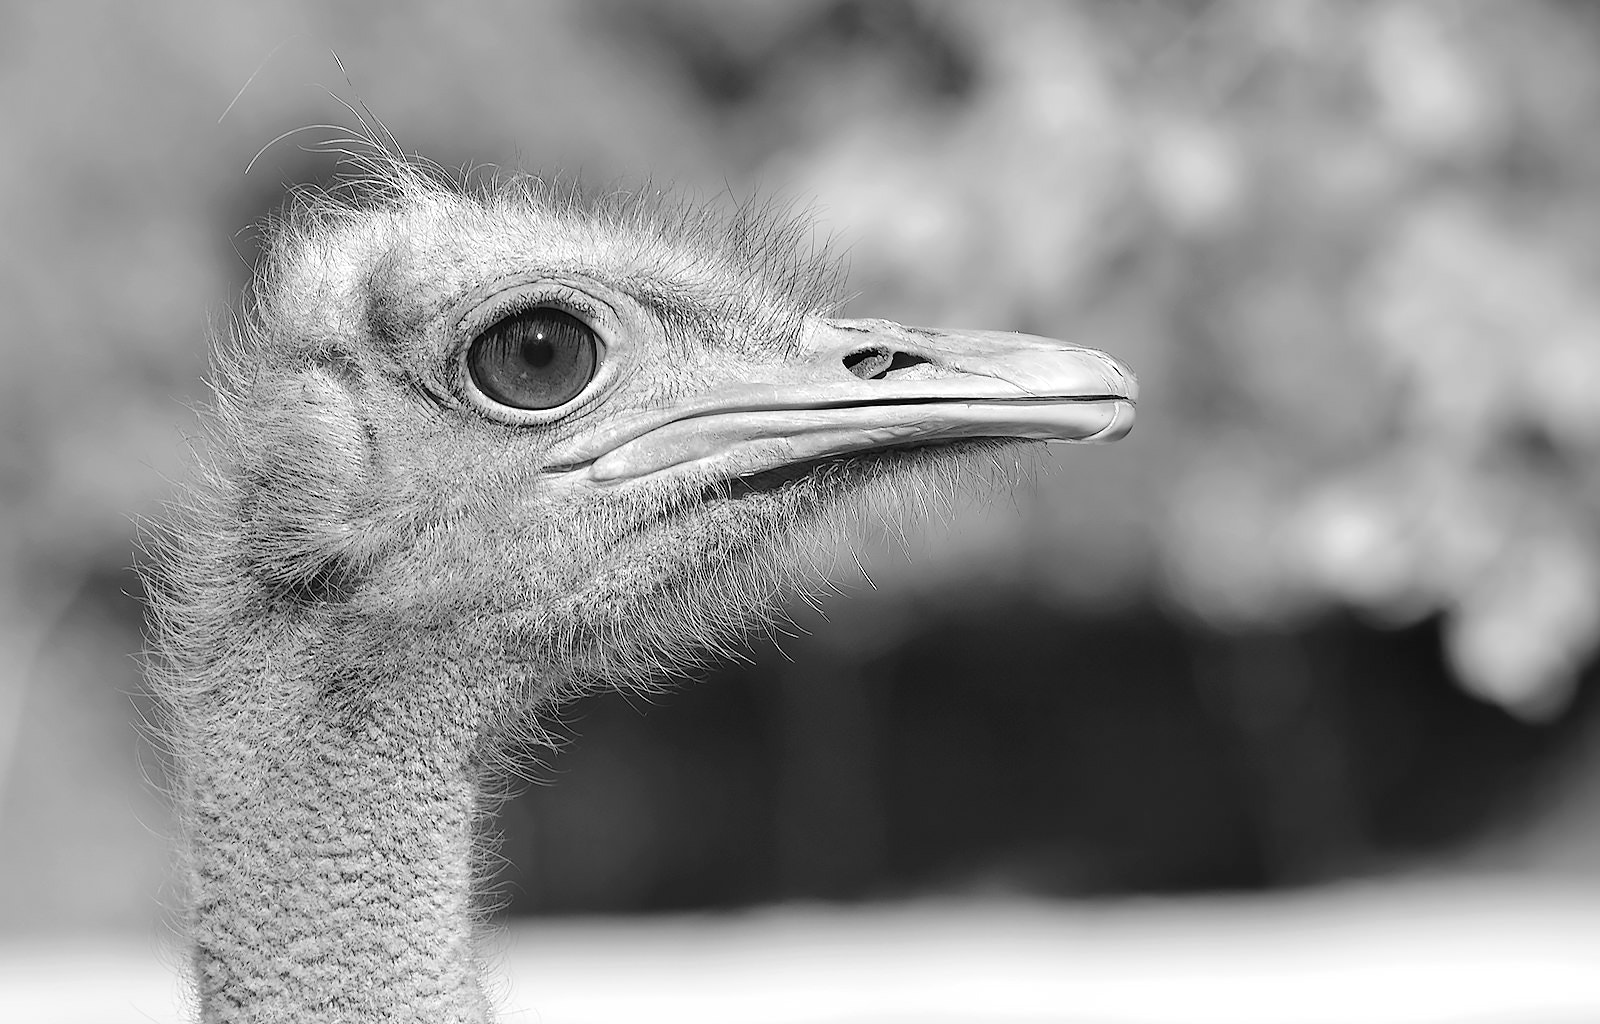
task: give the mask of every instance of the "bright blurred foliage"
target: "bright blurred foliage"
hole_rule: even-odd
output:
[[[9,4],[0,9],[0,309],[0,826],[60,829],[48,843],[75,850],[103,839],[94,802],[158,804],[131,784],[135,743],[121,728],[137,679],[129,565],[137,517],[154,513],[184,464],[185,401],[199,400],[207,326],[248,278],[253,220],[274,207],[288,182],[328,179],[332,159],[299,149],[327,136],[314,131],[261,145],[300,126],[353,120],[340,101],[367,102],[406,147],[451,166],[484,160],[685,189],[703,200],[775,192],[816,205],[820,229],[848,249],[855,314],[1055,335],[1110,350],[1138,371],[1144,396],[1134,437],[1108,450],[1067,450],[1013,499],[873,572],[883,588],[1025,590],[1072,614],[1154,606],[1219,631],[1290,630],[1339,608],[1394,626],[1440,617],[1449,662],[1465,689],[1526,719],[1548,720],[1568,705],[1600,635],[1600,5],[1552,0],[986,3],[608,1],[583,4]],[[0,869],[84,878],[80,852],[51,857],[0,843]],[[30,729],[53,730],[54,746],[95,751],[29,772]],[[37,807],[88,799],[69,823]],[[146,869],[161,852],[125,828]]]

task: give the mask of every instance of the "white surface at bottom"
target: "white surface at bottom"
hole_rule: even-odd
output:
[[[1354,1021],[1399,1024],[1575,1024],[1600,1021],[1600,887],[1530,886],[1500,879],[1442,883],[1389,883],[1318,890],[1293,896],[1093,903],[941,902],[850,908],[783,907],[725,916],[543,921],[512,926],[489,942],[497,974],[490,983],[505,1024],[611,1024],[619,1022],[726,1024],[1012,1024],[1050,1022],[1093,1024],[1343,1024]],[[185,990],[173,975],[179,956],[159,952],[156,940],[11,940],[0,946],[0,1021],[33,1024],[172,1024],[187,1019]]]

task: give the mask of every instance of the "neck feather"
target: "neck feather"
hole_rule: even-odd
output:
[[[183,799],[188,836],[191,931],[204,1022],[480,1022],[489,1019],[473,948],[473,827],[480,796],[475,757],[478,729],[467,693],[447,680],[409,679],[384,682],[356,702],[328,697],[335,674],[309,669],[283,672],[246,657],[247,667],[198,690],[232,697],[188,737]],[[303,667],[317,659],[291,659]]]

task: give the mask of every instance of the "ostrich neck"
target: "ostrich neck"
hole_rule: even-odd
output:
[[[472,946],[472,840],[478,783],[472,756],[477,733],[460,691],[441,679],[391,680],[356,704],[328,699],[325,673],[281,674],[258,665],[217,684],[235,696],[226,713],[211,715],[192,746],[187,786],[192,932],[204,1022],[480,1022],[489,1019]]]

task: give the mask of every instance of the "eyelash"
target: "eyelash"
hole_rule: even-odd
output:
[[[472,330],[467,330],[464,321],[458,328],[463,336],[462,346],[470,345],[473,340],[485,330],[506,318],[542,306],[547,306],[558,309],[582,320],[599,334],[600,330],[596,325],[601,319],[598,308],[586,301],[571,295],[558,294],[520,295],[495,306],[489,314],[472,318],[477,322]]]

